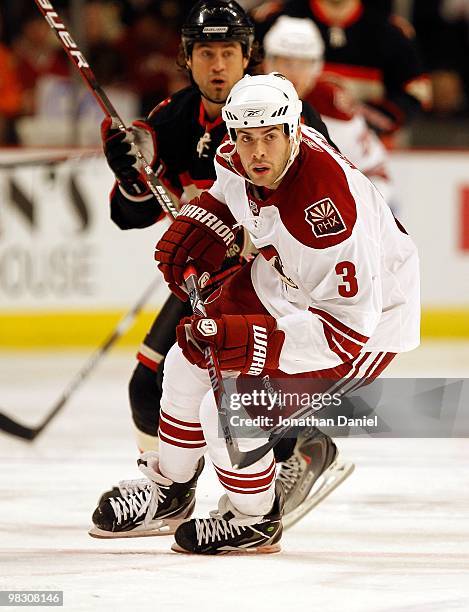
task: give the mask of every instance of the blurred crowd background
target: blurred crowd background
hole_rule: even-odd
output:
[[[92,97],[81,84],[80,79],[52,32],[32,0],[2,0],[0,7],[0,145],[93,145],[99,142],[98,124],[102,114]],[[88,59],[98,79],[126,120],[145,115],[161,100],[188,83],[188,76],[176,66],[181,24],[194,2],[187,0],[53,0],[54,6],[67,23],[71,32]],[[405,129],[405,137],[397,141],[401,145],[419,147],[467,147],[469,143],[469,0],[363,0],[400,28],[403,33],[415,42],[425,71],[431,77],[433,103]],[[281,10],[282,2],[269,3],[252,0],[239,0],[245,9],[253,11],[257,20],[274,5]]]

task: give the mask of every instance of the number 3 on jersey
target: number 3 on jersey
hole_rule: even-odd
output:
[[[356,269],[354,264],[349,261],[343,261],[336,264],[335,269],[336,274],[341,277],[343,284],[338,284],[338,290],[340,296],[348,298],[353,297],[358,293],[358,284],[356,276]]]

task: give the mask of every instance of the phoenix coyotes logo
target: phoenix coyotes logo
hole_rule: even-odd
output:
[[[279,254],[275,248],[271,245],[265,247],[261,247],[260,250],[263,256],[270,264],[276,271],[280,276],[283,282],[287,285],[295,289],[298,289],[298,285],[286,274]]]
[[[330,198],[325,198],[309,206],[305,210],[305,220],[311,225],[314,235],[318,238],[338,234],[346,230],[346,226],[338,210]]]

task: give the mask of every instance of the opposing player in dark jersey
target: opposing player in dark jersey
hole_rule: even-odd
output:
[[[111,195],[111,218],[122,229],[148,227],[164,217],[163,211],[146,186],[131,143],[136,143],[176,200],[188,201],[210,187],[216,178],[213,161],[217,148],[227,133],[220,113],[231,88],[255,62],[258,54],[254,41],[253,26],[241,7],[235,1],[203,0],[192,9],[182,30],[182,51],[178,62],[188,68],[192,84],[159,104],[150,114],[146,121],[136,121],[131,132],[124,134],[112,128],[109,120],[104,121],[102,131],[106,158],[117,179]],[[138,352],[138,362],[129,384],[129,397],[139,448],[143,452],[157,449],[160,398],[164,357],[175,341],[175,328],[180,319],[191,312],[190,305],[171,294],[153,324]],[[240,268],[250,250],[240,232],[237,241],[230,248],[221,269],[213,273],[204,290],[206,295]],[[329,448],[328,438],[315,435],[303,442],[303,455],[312,451],[320,462],[325,448],[327,467],[335,456],[335,447]],[[328,137],[327,129],[312,107],[305,105],[303,121]],[[289,440],[277,449],[277,458],[280,462],[292,455],[294,444]],[[130,493],[139,487],[139,481],[130,481],[113,490],[114,494]],[[186,296],[179,290],[179,297],[185,300]]]

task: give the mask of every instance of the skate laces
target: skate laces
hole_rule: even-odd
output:
[[[169,488],[147,480],[145,487],[126,496],[111,498],[108,500],[114,512],[118,525],[130,518],[138,518],[144,515],[143,525],[146,525],[152,520],[158,509],[159,504],[166,499],[166,494],[164,490]]]
[[[277,478],[283,486],[286,494],[288,494],[295,485],[300,478],[303,471],[301,462],[294,453],[288,460],[282,462],[280,470]]]
[[[113,497],[109,499],[110,504],[114,512],[118,524],[130,518],[137,519],[144,515],[143,525],[147,525],[152,520],[158,509],[159,504],[166,499],[166,491],[174,482],[160,474],[158,466],[159,456],[157,452],[153,451],[148,451],[140,456],[137,462],[139,469],[148,478],[119,482],[119,489],[123,488],[126,494],[119,497]]]
[[[235,525],[234,523],[224,520],[218,513],[218,511],[211,511],[209,519],[195,519],[196,534],[198,546],[199,545],[217,542],[225,540],[229,537],[233,538],[246,530],[247,527]]]
[[[147,478],[140,479],[136,479],[126,480],[119,481],[118,486],[120,493],[124,497],[128,495],[139,491],[147,488],[150,484]]]
[[[229,537],[233,538],[242,533],[249,527],[258,523],[265,517],[259,516],[245,515],[237,510],[230,501],[227,495],[223,495],[219,502],[219,506],[217,510],[210,511],[210,518],[204,519],[195,519],[196,534],[198,545],[219,542],[225,540]],[[228,514],[231,514],[231,518],[227,519],[223,518]]]

